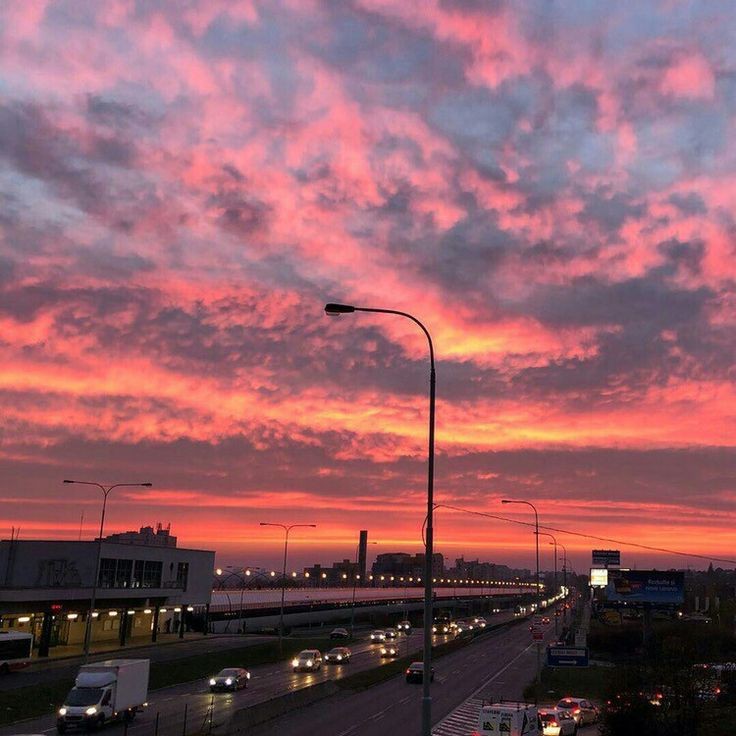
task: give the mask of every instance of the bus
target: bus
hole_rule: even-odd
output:
[[[12,670],[22,669],[30,664],[33,644],[33,635],[29,633],[25,633],[4,631],[0,631],[0,674],[6,674]]]

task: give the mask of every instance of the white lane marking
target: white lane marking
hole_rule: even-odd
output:
[[[337,735],[339,736],[347,736],[355,731],[358,727],[357,725],[355,725]]]

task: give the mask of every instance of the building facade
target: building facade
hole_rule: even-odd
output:
[[[156,534],[149,526],[140,530],[102,539],[95,609],[92,613],[92,642],[117,639],[122,646],[129,637],[147,637],[156,642],[157,633],[183,631],[195,612],[202,612],[209,606],[215,552],[180,548],[169,534]],[[53,646],[83,643],[97,561],[98,541],[1,540],[0,545],[0,628],[4,630],[31,631],[34,636],[41,657]]]

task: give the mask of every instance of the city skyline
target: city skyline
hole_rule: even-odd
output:
[[[426,0],[417,9],[391,0],[146,3],[40,0],[0,6],[0,344],[2,537],[92,539],[99,524],[101,498],[94,489],[61,486],[65,477],[104,483],[151,482],[152,488],[116,488],[107,505],[106,533],[120,532],[158,521],[170,524],[185,546],[218,550],[218,563],[278,563],[284,538],[259,522],[317,524],[290,540],[290,565],[354,557],[358,529],[369,529],[377,552],[420,549],[425,511],[428,367],[425,338],[402,320],[363,314],[328,318],[323,305],[332,301],[410,311],[430,328],[437,353],[436,502],[530,523],[529,509],[501,507],[504,497],[533,501],[542,525],[617,540],[631,566],[707,568],[708,561],[627,547],[625,541],[726,560],[733,558],[736,481],[734,363],[736,160],[736,62],[730,6],[718,3],[562,4]],[[534,539],[529,528],[439,508],[434,543],[445,556],[490,559],[516,567],[532,567]],[[555,532],[580,573],[600,542]]]

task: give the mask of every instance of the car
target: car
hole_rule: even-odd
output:
[[[436,622],[432,627],[432,633],[439,635],[445,635],[450,633],[451,629],[449,624],[445,622]]]
[[[347,664],[350,662],[351,652],[347,647],[336,647],[324,654],[324,660],[325,664]]]
[[[398,631],[396,629],[392,628],[388,628],[384,630],[386,640],[391,639],[396,639],[398,635]]]
[[[600,713],[598,707],[588,700],[583,698],[569,697],[565,697],[558,702],[556,707],[567,712],[573,716],[577,725],[582,726],[598,722]]]
[[[550,618],[547,616],[543,616],[541,622],[545,625],[549,625],[550,623]]]
[[[322,658],[319,650],[313,649],[306,649],[308,650],[303,650],[292,660],[291,664],[294,672],[305,671],[317,671],[321,668]]]
[[[541,719],[543,730],[542,732],[543,736],[574,736],[577,731],[577,725],[575,720],[569,713],[562,709],[554,708],[539,708],[538,713]]]
[[[467,632],[473,631],[476,625],[466,620],[458,620],[454,630],[456,635],[458,635]]]
[[[380,650],[380,654],[381,658],[394,658],[399,656],[399,648],[398,644],[391,643],[387,643],[382,646]]]
[[[477,626],[481,628],[485,628],[487,626],[487,622],[485,618],[483,617],[477,617],[473,620]]]
[[[410,632],[412,628],[411,622],[408,620],[402,620],[395,626],[399,631]]]
[[[379,643],[385,641],[386,637],[384,630],[373,630],[370,635],[370,639],[372,643]]]
[[[248,670],[241,668],[225,668],[209,679],[209,688],[211,692],[229,690],[233,691],[245,688],[251,676]]]
[[[344,628],[339,627],[332,630],[330,634],[330,639],[346,639],[350,636],[348,631]]]
[[[412,662],[407,669],[405,674],[407,683],[417,682],[422,684],[423,680],[423,662],[418,661],[416,662]],[[430,668],[430,682],[434,681],[434,668]]]

